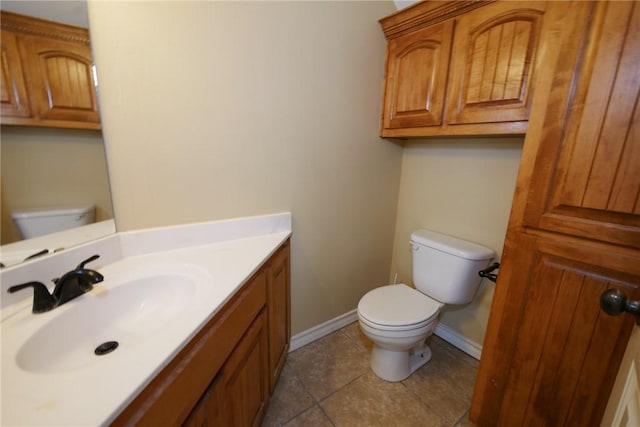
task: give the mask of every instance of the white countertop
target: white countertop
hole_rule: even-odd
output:
[[[12,266],[23,262],[26,258],[44,250],[53,253],[62,249],[76,246],[115,233],[115,223],[113,219],[107,220],[78,227],[38,237],[3,245],[0,248],[0,261],[5,266]]]
[[[105,276],[105,281],[96,285],[92,291],[49,312],[41,314],[31,314],[32,291],[21,291],[22,299],[2,304],[2,357],[1,426],[28,425],[104,425],[113,420],[179,351],[291,234],[291,214],[281,214],[161,228],[118,234],[111,238],[61,253],[49,256],[45,259],[10,268],[0,274],[3,300],[8,286],[27,281],[54,277],[68,271],[59,263],[69,264],[69,258],[75,258],[76,264],[94,253],[100,253],[102,258],[86,266],[97,270]],[[66,339],[63,331],[46,329],[54,321],[61,322],[66,313],[84,307],[90,307],[103,296],[118,289],[119,277],[145,277],[148,273],[161,274],[188,268],[203,286],[197,287],[195,296],[185,308],[177,304],[170,321],[154,323],[152,330],[143,336],[132,334],[133,339],[111,327],[107,328],[121,344],[119,348],[106,356],[69,355],[50,352],[36,369],[23,369],[20,365],[20,351],[34,334],[51,332],[52,339]],[[96,331],[96,342],[91,344],[87,351],[109,338]],[[87,316],[86,327],[92,327],[92,317],[101,315],[97,311]],[[127,318],[127,329],[135,328],[135,319]]]

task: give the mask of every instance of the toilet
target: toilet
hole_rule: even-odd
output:
[[[55,208],[39,208],[13,212],[12,217],[24,239],[28,239],[93,223],[95,219],[95,207],[86,205],[84,206],[61,207]]]
[[[431,351],[424,341],[433,333],[438,321],[438,314],[445,304],[466,304],[472,300],[481,280],[478,271],[486,267],[495,256],[494,251],[478,244],[432,231],[421,229],[412,233],[410,241],[412,252],[412,272],[415,289],[405,284],[393,284],[374,289],[363,296],[359,302],[357,312],[361,330],[374,344],[370,361],[371,369],[382,379],[393,382],[403,380],[420,367],[427,363],[431,357]]]

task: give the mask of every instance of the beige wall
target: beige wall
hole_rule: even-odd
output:
[[[377,137],[385,42],[376,20],[394,11],[393,2],[90,2],[89,6],[90,25],[101,90],[101,106],[118,230],[286,211],[293,211],[294,233],[292,244],[292,321],[294,334],[354,309],[364,292],[387,281],[390,267],[402,154],[402,149]]]
[[[113,218],[103,140],[99,131],[3,126],[1,134],[2,141],[0,153],[1,160],[2,230],[2,245],[20,240],[20,235],[11,218],[11,212],[22,209],[67,205],[81,205],[92,204],[96,206],[96,221]]]
[[[404,152],[391,273],[391,281],[398,272],[398,282],[411,282],[411,254],[409,243],[410,234],[416,229],[425,228],[477,242],[495,250],[499,258],[503,245],[523,142],[521,138],[458,138],[414,142],[406,146]],[[446,307],[441,317],[441,322],[473,342],[482,345],[495,284],[484,279],[473,302],[465,306]]]

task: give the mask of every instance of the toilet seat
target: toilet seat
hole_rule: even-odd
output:
[[[442,304],[414,289],[404,284],[395,284],[374,289],[363,296],[358,305],[358,314],[362,322],[375,329],[391,331],[403,331],[423,328],[437,316]]]

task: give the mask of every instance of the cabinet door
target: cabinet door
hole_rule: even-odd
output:
[[[615,288],[623,291],[630,300],[640,300],[640,267],[638,197],[640,191],[638,145],[638,123],[640,27],[640,4],[636,2],[551,2],[547,17],[553,17],[559,35],[557,60],[550,64],[549,92],[540,97],[544,103],[534,105],[530,130],[526,138],[500,273],[493,302],[475,389],[470,418],[480,426],[513,425],[583,426],[599,425],[635,320],[632,315],[609,316],[600,309],[600,297],[605,290]]]
[[[454,24],[451,20],[440,24],[431,26],[391,40],[388,44],[385,83],[385,96],[383,118],[383,128],[389,129],[434,126],[442,124],[445,92]]]
[[[223,367],[223,378],[225,382],[225,399],[227,403],[229,425],[240,427],[259,426],[265,411],[269,393],[267,329],[266,315],[263,311],[255,320]]]
[[[621,290],[631,299],[640,299],[640,270],[637,255],[614,252],[605,246],[578,243],[561,239],[521,235],[512,236],[505,249],[487,336],[483,350],[474,399],[472,420],[480,426],[580,426],[599,425],[635,320],[629,315],[607,316],[599,307],[601,294],[612,287]]]
[[[228,425],[227,418],[227,410],[226,393],[224,389],[224,381],[222,371],[215,378],[205,393],[191,413],[182,425],[184,427],[207,427],[224,426]]]
[[[450,76],[451,85],[447,99],[447,124],[493,123],[495,122],[527,121],[532,97],[532,85],[545,6],[544,2],[504,2],[483,7],[464,15],[460,18],[456,28]]]
[[[32,89],[31,95],[32,107],[37,110],[37,115],[43,120],[77,121],[100,123],[92,69],[92,59],[89,45],[85,44],[34,36],[26,36],[21,39],[23,56],[28,64],[27,73]]]
[[[274,389],[278,378],[286,359],[290,342],[290,305],[289,256],[290,252],[288,242],[273,258],[269,267],[268,278],[268,298],[269,332],[269,356],[270,390]]]
[[[1,80],[2,124],[8,124],[12,123],[11,118],[16,117],[26,118],[31,116],[23,72],[16,37],[14,34],[8,31],[2,30],[1,35],[2,39],[1,58]]]
[[[573,87],[574,93],[572,103],[562,128],[564,132],[547,132],[535,160],[538,166],[528,198],[529,208],[526,213],[525,224],[532,227],[628,246],[640,249],[640,76],[640,8],[636,2],[616,2],[615,6],[602,6],[589,37],[587,53]],[[554,110],[559,115],[563,112]]]

